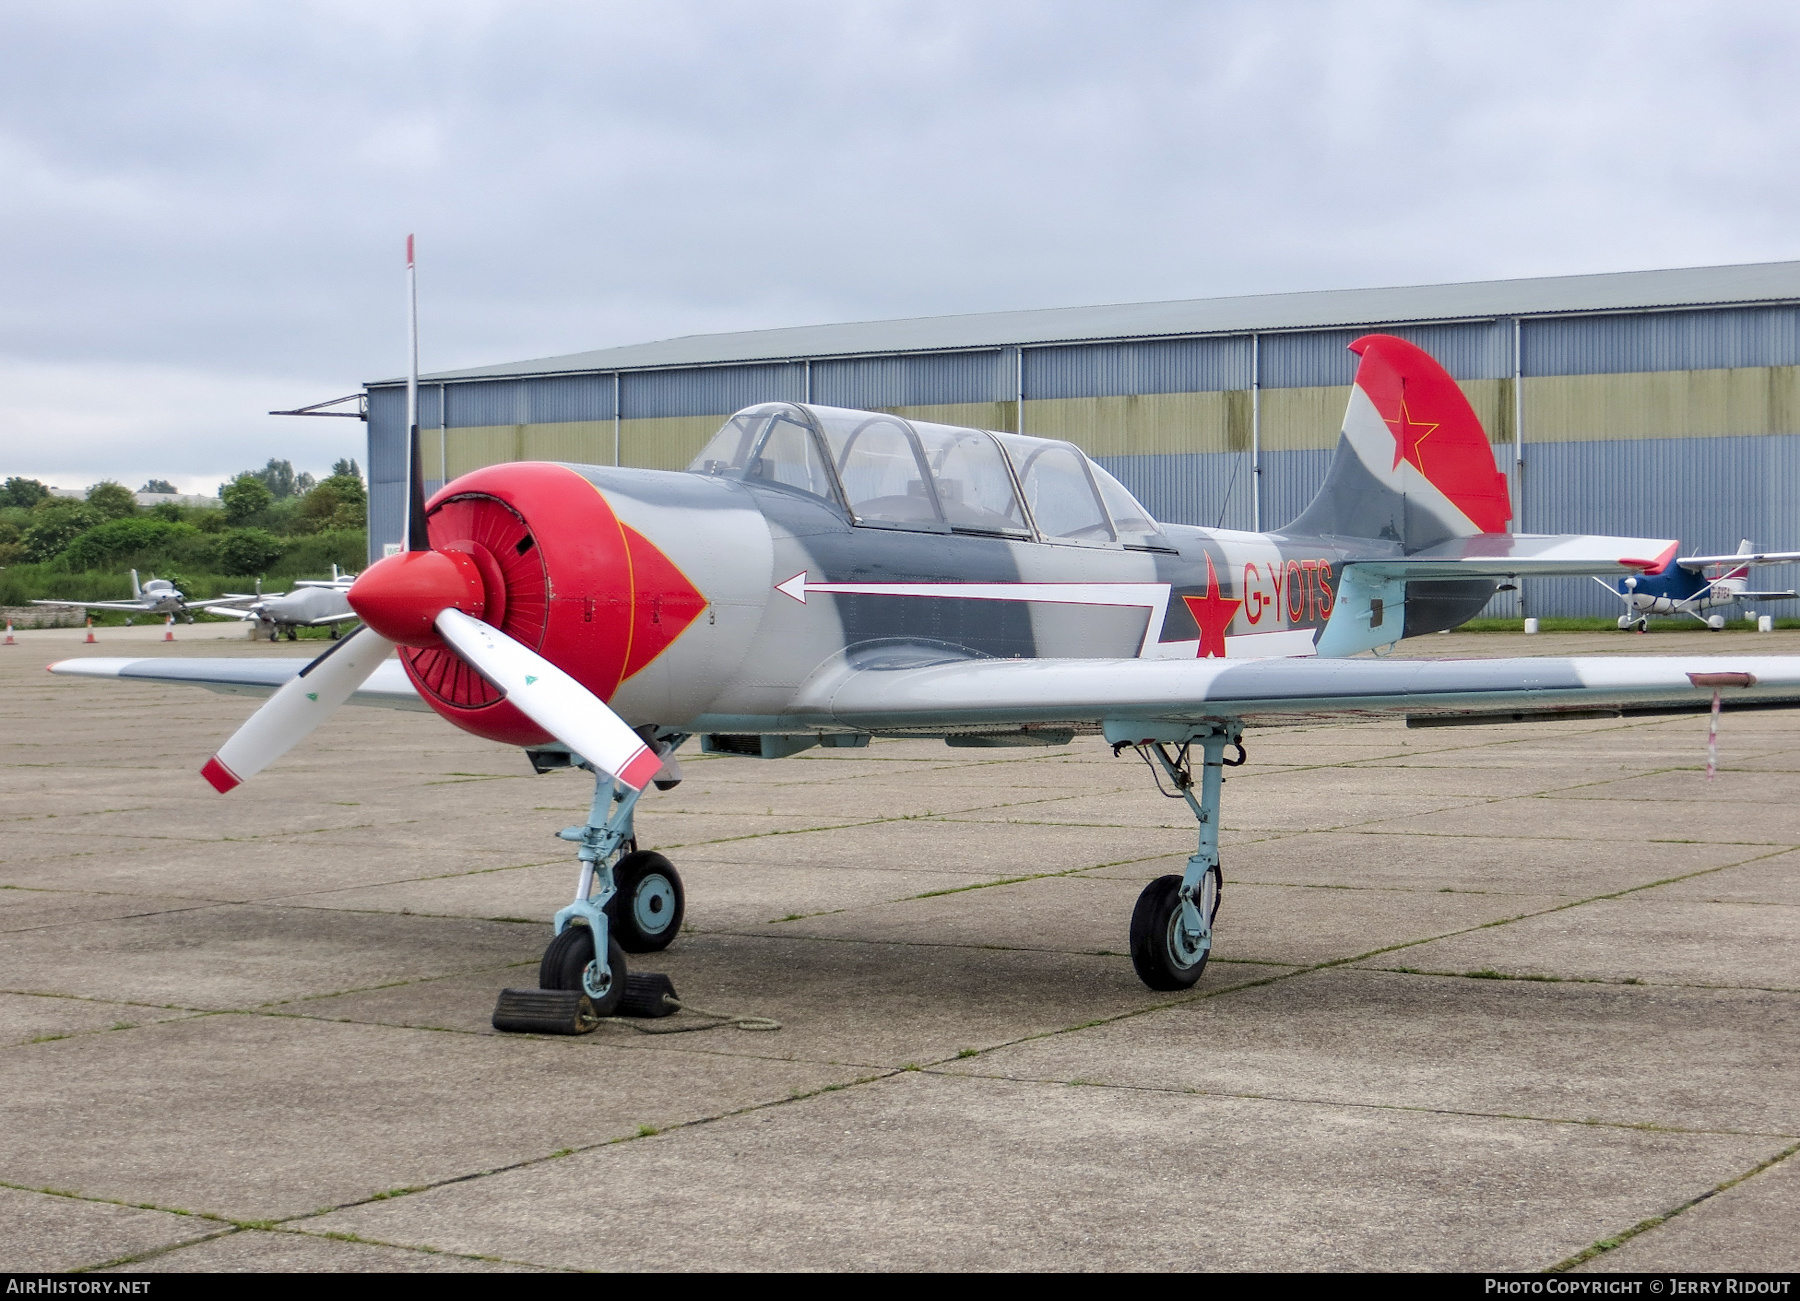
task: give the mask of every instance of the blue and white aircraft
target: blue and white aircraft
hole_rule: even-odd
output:
[[[1620,630],[1646,631],[1650,615],[1689,615],[1713,630],[1722,630],[1727,620],[1720,611],[1742,602],[1792,599],[1800,595],[1796,590],[1774,591],[1748,591],[1749,570],[1752,566],[1800,563],[1800,552],[1760,552],[1750,540],[1743,540],[1735,555],[1681,556],[1659,574],[1633,574],[1608,585],[1605,579],[1595,578],[1624,602],[1626,612],[1617,620]]]

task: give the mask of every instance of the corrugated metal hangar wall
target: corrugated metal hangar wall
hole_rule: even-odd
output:
[[[1513,481],[1517,530],[1677,537],[1693,552],[1731,552],[1742,538],[1785,549],[1800,547],[1800,262],[1748,266],[1013,313],[708,336],[423,377],[420,400],[423,468],[429,488],[486,464],[526,459],[682,469],[732,411],[774,399],[883,410],[921,419],[1070,439],[1111,470],[1163,521],[1247,529],[1279,527],[1300,513],[1318,487],[1335,444],[1356,359],[1345,346],[1364,332],[1394,333],[1430,350],[1462,385]],[[399,536],[404,488],[404,382],[368,385],[372,555]],[[1524,593],[1527,613],[1615,615],[1620,606],[1592,581],[1532,580]],[[1796,574],[1761,570],[1770,586],[1793,587]],[[1517,613],[1516,597],[1501,595],[1492,612]]]

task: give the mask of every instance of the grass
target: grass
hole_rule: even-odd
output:
[[[1539,619],[1540,631],[1544,633],[1618,631],[1616,617],[1564,617],[1546,616]],[[1522,618],[1476,618],[1451,631],[1482,633],[1523,633]],[[1652,617],[1649,626],[1651,633],[1704,631],[1703,625],[1690,617]],[[1755,631],[1755,625],[1742,619],[1741,612],[1735,617],[1728,612],[1724,631]],[[1776,618],[1776,629],[1800,629],[1800,618]]]

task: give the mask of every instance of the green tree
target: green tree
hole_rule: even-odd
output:
[[[138,491],[144,493],[166,494],[171,495],[177,494],[177,490],[169,480],[153,478],[148,480]]]
[[[103,480],[87,489],[86,498],[89,505],[105,519],[118,519],[135,515],[138,510],[134,494],[117,481]]]
[[[226,573],[239,576],[249,576],[264,572],[282,553],[282,544],[264,530],[253,528],[238,528],[225,533],[216,544],[215,553],[218,563]]]
[[[194,526],[143,516],[110,520],[90,528],[72,540],[60,556],[74,570],[105,568],[120,564],[127,556],[143,557],[146,552],[165,552],[170,545],[184,538],[199,536]]]
[[[359,476],[335,474],[317,485],[301,502],[297,522],[302,532],[312,533],[326,531],[362,529],[366,526],[366,492]]]
[[[269,489],[255,473],[245,472],[236,477],[232,482],[221,486],[219,495],[223,502],[227,523],[235,527],[242,527],[264,516],[274,499]]]
[[[88,503],[70,498],[45,497],[34,508],[23,538],[24,559],[31,562],[46,561],[59,554],[77,537],[88,529],[102,522],[100,514]]]
[[[334,462],[330,477],[356,479],[360,485],[362,476],[355,458],[346,458]]]
[[[305,495],[317,482],[309,472],[296,472],[289,460],[271,458],[262,470],[244,472],[260,480],[276,501]]]
[[[28,509],[50,495],[46,486],[39,481],[15,476],[7,478],[0,486],[0,507],[19,507]]]

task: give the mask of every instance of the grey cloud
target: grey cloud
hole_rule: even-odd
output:
[[[115,396],[159,367],[178,379],[143,384],[137,436],[192,473],[225,471],[335,434],[261,416],[266,408],[336,395],[402,364],[401,238],[419,231],[425,365],[476,364],[700,331],[897,315],[1792,257],[1794,108],[1787,87],[1800,21],[1775,4],[1043,3],[536,5],[57,5],[0,10],[10,75],[0,84],[0,209],[10,236],[1,249],[0,359],[33,375],[30,407],[0,398],[9,458],[98,471],[132,449],[133,423]]]

